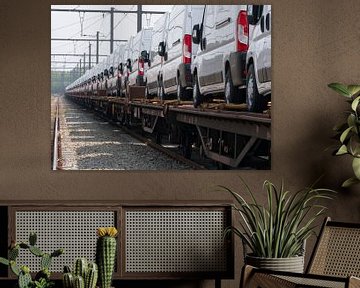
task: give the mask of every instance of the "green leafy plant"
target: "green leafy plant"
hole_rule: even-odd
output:
[[[36,279],[33,283],[33,287],[36,288],[50,288],[54,286],[54,282],[50,282],[46,279],[45,278],[41,278],[41,279],[38,280],[40,281],[36,281]]]
[[[51,288],[54,284],[50,279],[51,274],[49,270],[53,257],[57,257],[63,254],[63,249],[58,249],[50,254],[44,252],[36,246],[37,238],[36,233],[30,233],[29,239],[29,243],[20,242],[18,243],[15,242],[11,243],[8,253],[8,259],[0,257],[0,263],[9,266],[14,274],[18,277],[18,288]],[[34,281],[31,276],[29,267],[25,265],[19,266],[16,262],[20,249],[24,249],[27,250],[34,255],[40,258],[40,263],[41,269],[35,276]]]
[[[342,185],[344,187],[348,187],[354,184],[360,183],[360,113],[360,109],[359,105],[360,99],[360,85],[346,85],[338,83],[332,83],[328,85],[328,86],[339,94],[347,98],[347,102],[350,104],[351,108],[347,113],[348,114],[346,122],[336,126],[334,129],[338,134],[337,135],[340,141],[340,145],[334,153],[336,155],[344,155],[348,154],[352,156],[352,165],[354,176],[346,180]]]
[[[303,249],[304,241],[310,237],[316,226],[314,222],[319,216],[324,214],[326,207],[318,204],[318,200],[325,199],[332,199],[331,195],[335,192],[328,189],[322,189],[306,188],[294,193],[285,190],[283,183],[279,189],[272,183],[266,179],[263,186],[267,194],[267,205],[266,207],[258,203],[249,187],[243,181],[246,192],[251,198],[251,202],[246,201],[240,194],[224,186],[219,186],[228,192],[235,198],[236,202],[232,207],[240,214],[240,227],[230,227],[225,230],[226,234],[232,232],[243,240],[243,243],[249,247],[252,252],[252,256],[270,258],[286,258],[301,255]]]

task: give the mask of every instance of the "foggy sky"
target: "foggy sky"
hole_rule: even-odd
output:
[[[51,12],[51,38],[96,38],[96,32],[100,30],[100,39],[110,39],[110,13],[100,13],[90,12],[86,13],[72,12],[54,12]],[[136,14],[132,14],[114,13],[114,39],[121,39],[128,40],[131,35],[137,34],[136,25],[137,21]],[[79,42],[71,41],[51,41],[51,53],[66,53],[70,54],[77,53],[83,54],[84,52],[88,55],[89,49],[89,41],[83,41]],[[138,5],[52,5],[51,8],[80,9],[94,9],[109,10],[113,7],[117,10],[132,10],[136,11]],[[173,5],[143,5],[143,11],[169,11]],[[143,14],[143,27],[152,25],[161,15],[154,14]],[[79,61],[83,57],[66,56],[68,57],[58,56],[52,56],[50,60],[61,61]],[[99,54],[110,54],[110,42],[99,42]],[[73,67],[77,64],[52,63],[52,67]],[[96,54],[96,42],[91,42],[91,54]],[[114,42],[114,51],[119,43],[121,42]],[[82,19],[83,33],[83,37],[81,34],[81,21]],[[86,61],[89,60],[87,55]],[[100,57],[100,60],[105,59]]]

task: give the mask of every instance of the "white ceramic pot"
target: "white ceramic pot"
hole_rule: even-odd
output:
[[[298,256],[286,258],[271,258],[255,257],[250,255],[246,255],[245,259],[245,263],[252,266],[259,268],[272,270],[277,271],[295,272],[299,273],[303,273],[304,271],[304,256]]]

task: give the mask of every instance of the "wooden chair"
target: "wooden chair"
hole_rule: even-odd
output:
[[[324,287],[339,288],[337,287],[351,288],[360,287],[360,223],[351,223],[333,222],[330,218],[326,218],[323,225],[308,266],[304,274],[286,272],[280,272],[256,268],[248,265],[244,266],[241,279],[240,287],[268,288],[281,287]]]

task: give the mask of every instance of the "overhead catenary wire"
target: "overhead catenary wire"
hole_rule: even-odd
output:
[[[53,32],[63,29],[71,27],[79,24],[79,22],[77,21],[75,22],[73,22],[69,24],[63,26],[57,27],[53,29],[51,29],[51,32]],[[98,17],[98,15],[95,15],[91,17],[86,20],[91,20]]]
[[[90,24],[86,26],[85,26],[84,30],[87,29],[91,27],[102,20],[104,19],[100,18]],[[59,48],[64,47],[71,44],[71,42],[66,42],[68,43],[61,44],[54,47],[51,48],[53,49],[55,49]],[[70,39],[75,37],[78,36],[79,32],[76,32],[76,33],[72,35],[69,37],[67,38],[71,38]],[[86,44],[84,43],[80,43],[79,46],[80,47]],[[98,15],[95,17],[99,17],[99,15]],[[93,18],[95,18],[94,16]],[[78,25],[78,22],[77,23]]]
[[[98,31],[110,30],[104,28],[106,21],[106,17],[111,14],[112,10],[123,15],[122,16],[113,27],[113,31],[122,24],[125,19],[131,22],[136,23],[133,17],[127,17],[132,16],[137,17],[132,11],[136,12],[136,5],[131,5],[130,9],[126,10],[118,9],[120,8],[115,6],[110,10],[100,10],[96,12],[104,12],[100,14],[96,13],[97,15],[93,17],[85,19],[85,14],[89,10],[81,10],[77,11],[77,8],[72,8],[73,12],[78,12],[80,17],[80,32],[71,35],[69,39],[76,37],[81,32],[81,36],[85,36],[86,29],[93,26],[97,24],[101,21],[99,26],[104,29],[98,29]],[[88,52],[88,43],[84,42],[78,44],[76,41],[72,41],[72,45],[70,40],[68,43],[57,45],[52,47],[52,50],[64,47],[68,47],[70,48],[73,44],[76,52],[83,51],[86,55]],[[148,26],[152,19],[152,13],[160,13],[157,11],[154,12],[150,10],[151,11],[142,11],[145,15]],[[72,23],[70,24],[55,28],[55,31],[63,29],[65,27],[71,27],[77,23]],[[94,18],[98,18],[85,27],[85,25],[89,20]],[[102,41],[99,41],[99,45],[103,50],[104,48]],[[110,31],[109,33],[103,37],[107,38],[111,33]],[[56,11],[62,9],[53,9]],[[75,6],[80,7],[81,5]],[[118,46],[118,43],[115,44]],[[108,52],[104,53],[107,54]],[[86,35],[87,36],[91,35]]]

